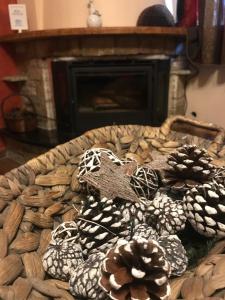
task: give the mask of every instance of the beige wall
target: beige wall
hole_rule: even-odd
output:
[[[18,3],[25,3],[27,6],[28,19],[30,27],[30,30],[45,29],[79,27],[86,27],[86,21],[88,13],[87,4],[88,0],[18,0]],[[96,8],[102,14],[103,26],[134,26],[141,11],[148,6],[159,3],[164,3],[164,0],[94,0]]]
[[[199,75],[195,78],[188,84],[187,93],[188,106],[187,111],[187,116],[191,116],[191,112],[196,112],[198,119],[217,124],[225,128],[225,66],[215,67],[217,66],[201,66],[199,70]]]
[[[28,25],[30,30],[34,30],[43,29],[43,0],[18,0],[16,1],[20,4],[21,3],[26,4],[27,13],[28,21]]]

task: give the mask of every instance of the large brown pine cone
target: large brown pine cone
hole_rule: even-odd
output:
[[[142,300],[153,299],[166,299],[170,293],[170,287],[168,281],[170,270],[170,265],[166,259],[164,251],[155,240],[151,240],[140,239],[138,240],[134,240],[130,242],[124,242],[124,244],[118,246],[108,252],[102,264],[101,273],[99,284],[106,293],[113,299],[123,300],[132,299]]]
[[[208,237],[215,237],[213,236],[225,237],[225,190],[224,186],[214,181],[212,183],[204,184],[197,187],[193,188],[187,192],[184,198],[184,206],[186,210],[186,213],[188,220],[196,231],[200,232],[199,233]]]
[[[168,158],[167,162],[169,166],[165,171],[163,175],[163,182],[167,187],[170,186],[172,190],[177,191],[184,191],[195,186],[206,182],[212,178],[214,173],[214,167],[211,163],[212,159],[207,153],[206,149],[201,149],[194,145],[185,145],[179,148],[176,152],[171,153]]]

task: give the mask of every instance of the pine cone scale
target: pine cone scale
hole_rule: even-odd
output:
[[[127,269],[128,268],[122,267],[122,268],[120,267],[114,274],[110,275],[110,276],[109,280],[112,287],[117,290],[118,289],[120,288],[124,285],[132,282],[133,280],[133,278],[129,273]]]
[[[118,264],[116,260],[113,263],[111,259],[112,258],[107,258],[109,259],[106,259],[103,263],[102,267],[103,271],[107,272],[112,273],[116,272],[117,270],[120,266],[119,262]]]
[[[135,285],[134,283],[134,285],[130,287],[131,300],[132,299],[149,300],[150,300],[148,292],[146,286],[142,285],[143,284]]]
[[[107,293],[109,292],[111,288],[111,283],[110,285],[109,281],[106,276],[107,276],[107,273],[102,270],[102,272],[103,276],[99,279],[98,283],[102,290],[106,292]]]
[[[120,289],[118,290],[114,290],[116,289],[111,290],[109,294],[111,299],[116,300],[123,300],[130,299],[126,297],[128,297],[130,292],[128,288],[128,287],[125,286]]]

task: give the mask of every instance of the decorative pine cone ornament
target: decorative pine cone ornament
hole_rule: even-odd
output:
[[[67,221],[69,222],[64,222],[62,223],[58,226],[51,232],[52,240],[53,243],[59,241],[69,241],[77,239],[78,232],[78,228],[76,223],[73,221]]]
[[[99,287],[98,282],[100,275],[100,270],[101,264],[106,255],[100,252],[90,255],[86,261],[82,263],[71,273],[71,277],[69,281],[69,287],[71,294],[75,296],[76,299],[95,299],[104,300],[108,299],[106,293]]]
[[[105,153],[114,163],[118,165],[122,165],[123,164],[121,161],[111,150],[103,148],[92,148],[90,149],[89,149],[82,155],[78,168],[79,171],[78,176],[79,181],[81,184],[84,183],[84,182],[81,177],[88,172],[94,172],[99,170],[101,163],[101,157],[102,153]]]
[[[77,241],[77,225],[73,222],[66,222],[59,225],[52,233],[52,239],[45,253],[42,258],[43,266],[45,271],[54,278],[66,281],[69,279],[71,270],[77,267],[83,260],[82,250],[80,245]]]
[[[225,187],[217,182],[213,181],[212,183],[203,184],[188,191],[184,197],[185,207],[188,220],[196,231],[205,236],[210,237],[214,237],[216,236],[221,237],[225,237]]]
[[[188,259],[186,253],[186,251],[183,246],[180,239],[179,239],[177,235],[171,235],[167,236],[160,236],[157,240],[160,246],[164,249],[166,258],[170,264],[171,268],[171,275],[176,276],[180,276],[185,272],[188,265]]]
[[[186,219],[185,211],[183,205],[183,201],[175,201],[163,193],[157,192],[156,196],[147,209],[148,214],[147,223],[151,226],[156,229],[159,235],[168,235],[173,234],[184,229],[187,217]]]
[[[97,250],[106,251],[105,247],[109,247],[109,240],[112,244],[116,243],[119,238],[124,236],[128,234],[121,212],[113,202],[113,200],[105,198],[100,199],[97,197],[89,196],[87,201],[81,209],[80,213],[77,218],[77,223],[79,234],[79,241],[82,247],[84,255],[88,255],[93,249]]]
[[[206,150],[198,148],[196,145],[185,145],[182,147],[180,147],[177,151],[170,154],[167,161],[169,168],[165,170],[164,175],[163,182],[166,186],[170,186],[173,191],[185,191],[195,186],[206,182],[211,179],[214,173],[214,166],[211,164],[212,158],[208,155]]]
[[[152,199],[154,196],[159,186],[158,177],[155,171],[147,166],[139,166],[131,177],[130,183],[132,187],[138,196],[139,197],[143,197],[147,199]]]
[[[168,278],[170,273],[170,266],[164,255],[165,255],[164,251],[155,240],[138,239],[130,242],[124,241],[123,244],[109,250],[102,264],[101,273],[99,284],[104,291],[108,294],[111,299],[125,300],[130,299],[142,300],[153,299],[167,299],[170,293],[170,287],[168,282]]]

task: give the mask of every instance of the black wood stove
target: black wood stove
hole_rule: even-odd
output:
[[[56,109],[57,123],[57,129],[59,134],[70,138],[77,136],[90,129],[115,124],[140,124],[147,125],[158,126],[167,118],[169,72],[170,66],[170,60],[168,59],[127,58],[120,59],[116,58],[93,58],[86,59],[56,60],[52,62],[52,68],[54,95]]]

